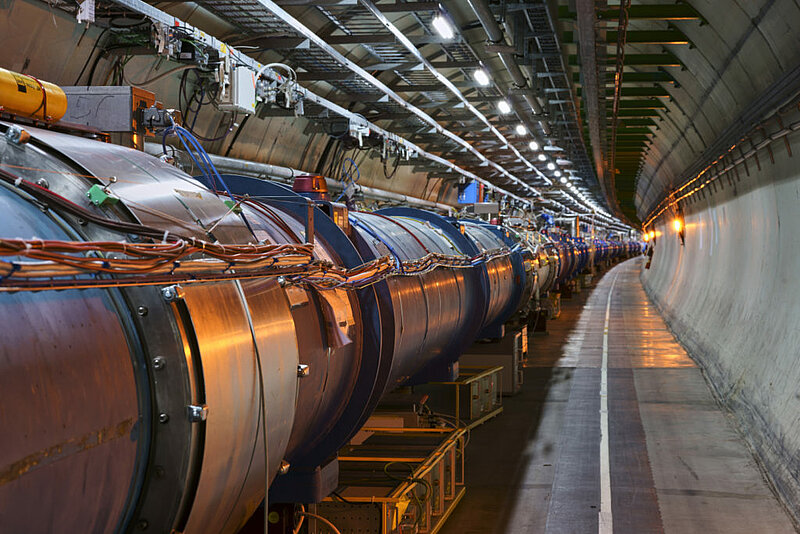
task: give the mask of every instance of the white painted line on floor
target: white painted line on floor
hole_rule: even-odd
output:
[[[605,315],[602,351],[600,397],[600,422],[601,430],[600,453],[600,472],[601,492],[598,534],[613,534],[613,526],[611,496],[610,463],[608,408],[608,338],[610,315],[611,300],[618,273],[614,276],[609,290]]]

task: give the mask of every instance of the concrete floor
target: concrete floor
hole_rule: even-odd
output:
[[[612,532],[598,529],[602,487],[611,487],[605,498],[611,502],[613,533],[789,533],[796,531],[788,516],[771,491],[729,416],[719,409],[699,369],[673,337],[646,296],[639,281],[640,259],[634,259],[614,267],[592,288],[562,302],[562,317],[548,323],[549,336],[530,336],[531,355],[525,372],[523,392],[505,400],[504,414],[473,431],[467,450],[467,495],[443,529],[442,534],[497,533],[573,533]],[[608,433],[607,462],[601,462],[601,407],[600,390],[605,316],[611,285],[607,345]],[[603,464],[607,464],[611,483],[603,483]]]

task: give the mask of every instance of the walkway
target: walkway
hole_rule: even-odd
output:
[[[507,533],[590,534],[595,533],[639,534],[652,533],[683,534],[793,533],[795,529],[763,478],[753,458],[730,419],[716,403],[699,369],[675,340],[645,294],[639,280],[640,259],[619,264],[604,275],[594,288],[564,302],[562,316],[548,325],[549,336],[531,336],[531,352],[522,393],[505,401],[505,413],[474,431],[467,449],[467,495],[443,529],[442,534]],[[604,402],[600,393],[605,383],[608,395]]]

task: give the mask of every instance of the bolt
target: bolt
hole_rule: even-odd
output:
[[[30,140],[30,134],[26,131],[18,126],[12,124],[7,130],[5,135],[8,141],[14,144],[18,145],[22,145],[26,143]]]
[[[163,424],[167,423],[169,420],[169,415],[165,413],[160,413],[159,416],[159,422]]]
[[[204,405],[187,405],[187,414],[189,421],[193,423],[205,421],[207,418],[208,412],[208,408]]]
[[[136,525],[137,529],[142,530],[146,530],[149,526],[149,522],[143,519],[139,521],[138,521]]]
[[[44,178],[39,178],[36,182],[36,184],[45,189],[49,189],[49,185],[48,181]]]
[[[161,291],[163,299],[168,302],[172,302],[176,300],[182,299],[184,295],[182,288],[178,285],[163,287]]]
[[[165,365],[165,359],[161,356],[153,358],[152,362],[153,366],[154,369],[159,370],[163,369]]]
[[[287,460],[282,460],[279,469],[278,474],[280,475],[284,475],[288,473],[290,468],[290,464]]]
[[[148,313],[148,308],[144,306],[140,306],[137,308],[137,312],[139,316],[146,316]]]

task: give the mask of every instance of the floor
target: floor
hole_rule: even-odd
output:
[[[530,337],[531,355],[525,370],[523,392],[505,400],[505,413],[472,432],[467,450],[467,493],[441,534],[497,533],[658,533],[679,534],[794,533],[795,528],[768,486],[729,415],[718,407],[699,369],[678,344],[646,296],[639,280],[640,258],[616,265],[592,287],[563,302],[561,317],[548,323],[549,335]]]

